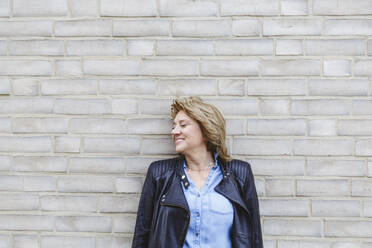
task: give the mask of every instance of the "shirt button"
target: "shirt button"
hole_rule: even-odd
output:
[[[197,211],[196,216],[199,217],[200,215],[199,211],[198,213]]]
[[[185,175],[182,175],[181,179],[185,179]]]

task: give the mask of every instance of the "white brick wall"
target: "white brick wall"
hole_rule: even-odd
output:
[[[254,171],[261,209],[265,248],[372,248],[372,242],[372,81],[372,0],[158,0],[0,0],[0,248],[130,248],[140,191],[147,168],[151,161],[176,156],[170,136],[169,106],[175,96],[199,95],[219,108],[227,119],[228,149],[234,157],[250,162]]]

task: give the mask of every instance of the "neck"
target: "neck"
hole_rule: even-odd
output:
[[[214,165],[214,158],[212,153],[210,152],[205,148],[206,149],[202,149],[195,151],[191,152],[193,153],[184,154],[186,159],[187,167],[191,169],[196,171],[200,170],[204,170],[211,167],[210,164],[213,163]]]

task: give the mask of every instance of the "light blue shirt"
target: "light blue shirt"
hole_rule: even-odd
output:
[[[181,183],[190,211],[191,216],[188,230],[183,248],[232,248],[231,239],[231,230],[234,216],[233,207],[230,201],[222,195],[215,191],[214,188],[219,184],[223,177],[221,170],[217,161],[217,159],[215,159],[216,163],[211,169],[207,179],[201,190],[198,189],[193,181],[187,176],[186,169],[186,163],[184,160],[184,167],[185,173],[190,184],[187,188]],[[215,153],[215,158],[217,158],[217,153]]]

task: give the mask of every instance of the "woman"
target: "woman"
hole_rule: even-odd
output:
[[[173,125],[171,133],[177,153],[181,155],[176,158],[152,162],[147,173],[139,205],[132,248],[247,248],[263,248],[259,210],[259,206],[252,172],[249,163],[238,160],[232,160],[227,153],[225,142],[225,120],[219,111],[212,105],[205,103],[198,97],[190,97],[176,100],[171,104],[171,116],[173,120]]]

